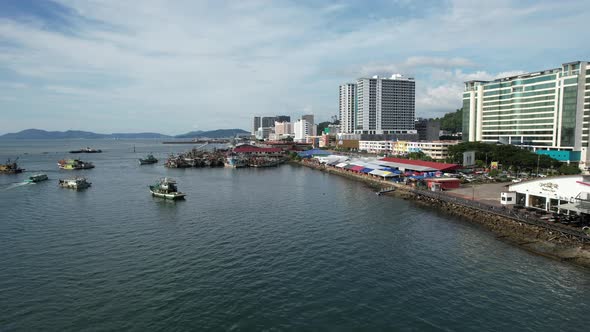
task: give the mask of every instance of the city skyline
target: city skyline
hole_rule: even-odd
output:
[[[100,3],[61,1],[4,1],[0,3],[0,106],[3,112],[0,134],[30,128],[53,130],[77,129],[98,132],[128,132],[151,131],[165,133],[224,128],[248,129],[253,114],[314,114],[317,119],[328,119],[338,112],[338,87],[345,82],[355,82],[357,78],[399,73],[416,79],[416,117],[437,117],[461,107],[464,80],[483,80],[546,68],[565,61],[586,60],[590,47],[581,42],[575,31],[586,31],[590,24],[586,19],[590,11],[583,1],[550,2],[546,1],[475,3],[467,1],[426,1],[418,3],[403,1],[365,3],[343,2],[321,3],[259,2],[215,4],[142,2],[140,7],[132,3],[105,1]]]

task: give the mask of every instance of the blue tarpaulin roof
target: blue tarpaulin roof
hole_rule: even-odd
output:
[[[372,171],[374,170],[370,168],[364,168],[360,171],[363,173],[367,173],[367,174],[371,172]]]
[[[310,150],[304,151],[298,153],[299,156],[303,158],[305,157],[309,157],[323,155],[331,155],[331,153],[327,151],[319,149],[314,149]]]

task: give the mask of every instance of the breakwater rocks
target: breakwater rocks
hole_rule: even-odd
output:
[[[497,238],[517,245],[532,252],[557,259],[562,260],[569,261],[578,265],[590,267],[590,242],[559,230],[551,229],[534,225],[500,215],[496,213],[483,211],[472,207],[414,193],[409,193],[412,200],[418,204],[433,207],[452,215],[459,216],[483,226],[497,235]]]
[[[544,225],[540,221],[537,226],[529,221],[524,221],[514,217],[508,217],[508,211],[498,207],[492,207],[467,201],[444,194],[427,192],[403,185],[393,184],[396,190],[386,194],[411,201],[421,206],[433,208],[478,224],[493,232],[501,240],[511,243],[531,252],[548,257],[572,263],[590,268],[590,242],[588,237],[579,236],[579,232],[569,228],[556,225]],[[307,162],[294,162],[294,163],[351,179],[363,182],[377,189],[393,186],[391,182],[381,180],[378,178],[357,174],[334,168]]]

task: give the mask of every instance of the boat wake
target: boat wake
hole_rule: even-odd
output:
[[[18,182],[20,183],[16,183],[10,184],[4,188],[3,187],[2,191],[6,191],[18,188],[24,186],[34,184],[36,183],[22,182]]]

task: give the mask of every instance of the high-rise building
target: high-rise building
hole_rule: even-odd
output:
[[[252,131],[252,135],[256,135],[256,134],[258,130],[261,126],[261,117],[257,116],[255,116],[254,118],[253,116]]]
[[[419,141],[430,141],[439,140],[440,134],[440,121],[432,119],[424,119],[418,118],[415,123],[415,128],[417,132]]]
[[[305,142],[307,137],[310,136],[316,136],[317,132],[317,126],[314,124],[304,119],[301,119],[294,123],[293,127],[294,129],[294,140],[297,142]]]
[[[290,116],[282,115],[278,115],[275,117],[275,121],[278,122],[289,122],[291,121],[291,117]]]
[[[491,81],[466,81],[463,96],[463,139],[467,141],[479,141],[493,143],[515,144],[529,147],[533,149],[586,151],[590,144],[589,135],[590,123],[590,66],[585,61],[578,61],[563,64],[560,68],[550,69],[520,75],[501,78]],[[582,158],[581,164],[585,162],[587,158]]]
[[[361,78],[357,80],[357,102],[356,125],[355,132],[362,134],[383,134],[406,133],[409,131],[414,131],[415,111],[415,82],[413,78],[405,78],[398,74],[390,76],[392,78],[383,78],[376,76],[372,78]]]
[[[266,116],[261,118],[261,127],[273,127],[276,120],[276,117],[272,116],[273,117],[268,116]]]
[[[314,124],[314,116],[313,114],[309,114],[307,115],[303,115],[301,118],[301,119],[306,121],[312,125]]]
[[[341,133],[354,133],[355,127],[356,101],[356,84],[352,83],[347,83],[339,86],[339,107],[340,129]]]

